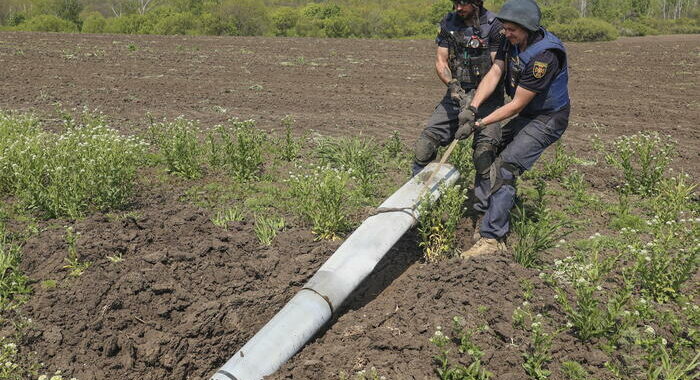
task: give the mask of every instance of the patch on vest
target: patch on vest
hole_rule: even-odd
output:
[[[539,79],[543,78],[546,73],[548,65],[548,64],[543,62],[537,61],[535,61],[533,67],[533,76],[538,79]]]

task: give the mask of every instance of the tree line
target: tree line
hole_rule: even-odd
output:
[[[3,0],[0,4],[0,30],[13,30],[97,33],[218,35],[354,38],[431,38],[437,33],[436,25],[445,13],[452,9],[451,0]],[[566,40],[598,40],[613,39],[620,35],[636,35],[682,33],[700,33],[700,12],[697,0],[538,0],[543,12],[543,24]],[[484,5],[495,12],[506,0],[487,0]]]

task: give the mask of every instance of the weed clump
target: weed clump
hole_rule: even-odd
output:
[[[651,196],[655,194],[661,179],[669,164],[675,155],[675,144],[663,138],[656,132],[640,132],[640,133],[628,136],[622,136],[613,141],[612,146],[605,155],[605,162],[622,171],[625,182],[623,186],[623,191],[644,196]],[[598,149],[606,150],[606,148],[599,146]]]
[[[440,190],[441,196],[437,201],[432,201],[429,194],[425,194],[418,207],[419,221],[418,231],[421,240],[419,244],[423,249],[424,256],[426,260],[432,262],[447,258],[454,256],[456,252],[457,240],[456,233],[457,225],[463,214],[463,205],[467,197],[466,190],[459,185],[450,187],[443,185]]]
[[[322,239],[336,239],[350,228],[349,207],[347,194],[350,178],[349,173],[326,166],[316,166],[308,174],[292,175],[289,180],[290,195],[295,201],[294,209],[301,218],[312,226],[312,232]]]
[[[42,212],[48,218],[65,216],[74,218],[84,215],[91,207],[102,210],[120,208],[128,202],[132,194],[137,169],[143,160],[147,144],[136,137],[122,136],[105,125],[99,117],[84,117],[85,124],[71,119],[64,122],[65,130],[61,133],[42,132],[37,121],[30,116],[19,116],[0,112],[0,188],[3,192],[16,196],[25,208]]]
[[[69,276],[78,277],[82,275],[86,269],[90,267],[92,263],[88,261],[81,261],[77,251],[77,241],[80,233],[75,231],[71,226],[66,229],[65,241],[67,245],[68,254],[65,259],[66,265],[64,265],[64,269],[70,269]]]
[[[239,207],[233,207],[223,208],[216,211],[214,216],[211,219],[212,223],[218,227],[225,228],[227,227],[229,222],[242,221],[245,217],[242,211]]]
[[[293,136],[292,131],[294,123],[294,118],[290,115],[286,115],[281,122],[284,128],[284,137],[278,141],[279,156],[282,160],[290,162],[296,159],[300,154],[302,147],[301,142]]]
[[[210,151],[209,161],[213,167],[220,167],[226,169],[233,178],[243,181],[250,181],[259,179],[263,163],[263,146],[266,136],[256,129],[254,120],[241,121],[234,119],[229,122],[229,126],[220,126],[208,135]]]
[[[449,158],[449,163],[451,164],[459,171],[460,175],[459,183],[464,187],[468,187],[473,183],[476,172],[473,161],[472,154],[473,156],[472,141],[473,137],[470,136],[468,139],[460,142],[456,145]]]
[[[272,241],[279,231],[285,227],[285,223],[284,218],[278,217],[268,217],[260,215],[256,217],[254,231],[257,237],[261,244],[268,246],[272,244]]]
[[[157,123],[151,122],[149,129],[149,134],[151,142],[158,147],[168,171],[169,172],[185,178],[192,179],[201,177],[202,173],[201,161],[200,157],[201,153],[201,149],[198,139],[198,134],[201,132],[198,126],[192,121],[187,120],[182,117],[178,117],[172,122],[163,122]]]
[[[4,225],[0,221],[0,311],[14,308],[17,305],[23,303],[27,296],[31,291],[29,285],[29,278],[20,270],[21,254],[21,246],[15,242],[11,235],[6,232]]]
[[[439,325],[434,334],[429,341],[440,350],[439,354],[434,357],[435,362],[438,366],[436,369],[437,374],[441,380],[454,380],[458,379],[469,380],[490,380],[494,375],[484,367],[481,358],[484,354],[483,350],[473,341],[473,334],[483,331],[488,328],[485,325],[475,329],[470,329],[466,328],[464,319],[459,317],[453,317],[452,322],[452,337],[445,334]],[[450,362],[450,353],[454,345],[460,354],[467,355],[471,363],[466,366],[455,364]]]
[[[546,184],[543,179],[539,178],[536,183],[537,195],[533,209],[529,212],[527,207],[523,204],[519,205],[516,210],[513,217],[513,231],[517,236],[517,240],[513,246],[514,260],[527,268],[532,268],[540,265],[541,261],[540,255],[544,251],[555,246],[556,242],[565,237],[568,233],[566,229],[571,225],[569,221],[557,218],[547,206],[545,198],[546,188]]]
[[[566,315],[570,325],[581,341],[588,341],[593,338],[614,334],[623,328],[626,318],[629,314],[625,308],[631,296],[631,290],[628,286],[610,291],[603,288],[604,283],[609,276],[611,271],[618,262],[619,257],[599,257],[604,244],[595,236],[590,246],[586,246],[586,250],[579,250],[576,256],[555,262],[554,276],[562,282],[555,285],[556,294],[555,299],[559,304]],[[573,293],[570,297],[565,288],[564,283],[573,288]],[[592,250],[592,254],[587,253],[588,249]]]
[[[328,165],[334,168],[348,172],[356,181],[358,193],[364,197],[371,197],[376,191],[376,185],[380,172],[380,165],[377,156],[378,148],[372,139],[365,140],[354,137],[348,138],[330,139],[328,138],[319,140],[316,152],[320,159],[322,165]]]

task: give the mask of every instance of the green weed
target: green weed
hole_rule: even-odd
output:
[[[115,263],[120,263],[124,261],[122,253],[120,252],[119,254],[105,257],[111,262],[117,264]]]
[[[274,217],[256,216],[255,224],[254,229],[256,235],[261,244],[268,246],[271,245],[272,241],[279,231],[285,227],[285,222],[283,218],[279,217]]]
[[[369,197],[375,194],[381,167],[378,160],[378,148],[372,139],[362,139],[354,137],[344,137],[336,139],[326,138],[319,140],[315,151],[320,159],[322,165],[328,165],[337,169],[347,171],[357,183],[358,191],[361,196],[365,197]]]
[[[544,318],[538,314],[530,325],[531,333],[531,341],[526,351],[523,355],[524,361],[522,365],[528,375],[532,378],[538,380],[547,380],[551,375],[551,371],[545,368],[552,359],[551,354],[552,342],[554,338],[555,334],[549,333],[544,330],[542,322]]]
[[[568,380],[589,380],[589,373],[584,369],[582,365],[577,362],[573,361],[566,361],[561,364],[561,371]]]
[[[472,340],[473,335],[476,331],[465,328],[463,319],[454,316],[452,325],[453,339],[443,333],[439,326],[429,341],[438,348],[441,352],[433,358],[437,365],[436,372],[441,380],[488,380],[492,378],[493,374],[482,366],[481,358],[484,352]],[[459,354],[467,354],[471,362],[468,366],[464,366],[450,363],[449,356],[452,346],[457,346]]]
[[[77,241],[80,234],[79,232],[75,232],[71,226],[66,229],[65,240],[67,246],[68,254],[65,260],[67,263],[63,268],[70,270],[69,275],[72,276],[77,277],[83,274],[86,269],[92,264],[88,261],[81,261],[77,252]]]
[[[201,131],[197,124],[182,117],[178,117],[172,122],[162,122],[158,123],[152,122],[149,128],[149,135],[152,143],[159,148],[168,171],[176,175],[191,179],[199,178],[202,174],[201,159],[202,152],[198,139],[198,135]]]
[[[388,140],[384,143],[384,147],[385,157],[388,159],[396,159],[401,157],[405,150],[405,147],[403,142],[398,131],[394,130]]]
[[[520,329],[525,329],[525,323],[527,318],[529,314],[529,309],[524,309],[520,306],[513,311],[511,322],[513,327]],[[529,306],[529,302],[525,301],[523,306]]]
[[[655,194],[658,185],[665,171],[675,154],[675,144],[668,139],[663,138],[656,132],[641,132],[634,135],[621,137],[613,141],[612,147],[606,149],[605,158],[608,163],[621,170],[625,181],[623,186],[628,192],[645,196],[651,196]]]
[[[596,337],[608,336],[615,333],[624,328],[630,314],[626,307],[631,296],[631,287],[627,284],[620,288],[607,291],[602,288],[605,280],[619,260],[618,256],[602,258],[600,255],[602,247],[593,236],[594,244],[589,254],[587,250],[579,250],[576,256],[555,262],[554,276],[573,288],[573,293],[570,297],[561,285],[555,285],[556,294],[555,299],[559,304],[567,317],[569,325],[575,332],[579,339],[586,341]]]
[[[527,268],[533,268],[539,266],[542,262],[540,255],[546,250],[555,246],[558,241],[565,237],[569,233],[565,229],[570,227],[570,222],[557,220],[548,209],[541,210],[531,219],[528,215],[525,207],[519,206],[513,216],[513,232],[517,235],[517,239],[512,247],[514,260],[520,264]]]
[[[19,359],[19,351],[17,345],[3,337],[4,338],[0,338],[0,378],[11,380],[20,380],[24,378],[23,373],[24,371],[17,362]]]
[[[459,171],[460,175],[459,183],[464,187],[468,187],[473,184],[475,172],[473,161],[472,137],[470,136],[468,139],[461,141],[456,145],[449,158],[448,162],[454,166]]]
[[[235,222],[244,220],[244,216],[243,211],[238,207],[234,206],[226,208],[217,210],[215,214],[211,219],[212,223],[218,227],[227,228],[229,222]]]
[[[235,179],[243,181],[250,181],[259,179],[263,161],[262,151],[265,140],[265,135],[255,128],[255,120],[240,121],[232,118],[228,127],[219,126],[209,133],[208,139],[209,143],[209,160],[213,167],[224,167]]]
[[[264,182],[260,182],[251,186],[249,193],[244,201],[244,206],[250,210],[260,214],[287,207],[288,203],[283,200],[285,193],[276,183]]]
[[[83,118],[87,124],[80,123],[67,116],[65,132],[58,134],[41,131],[36,120],[31,117],[0,113],[0,182],[0,189],[16,196],[23,207],[40,211],[50,218],[62,216],[79,217],[92,208],[105,209],[121,208],[130,200],[136,177],[136,169],[142,162],[146,144],[135,137],[125,137],[102,124],[100,118],[89,118],[85,112]]]
[[[278,144],[280,148],[280,159],[291,162],[296,159],[299,155],[302,147],[301,142],[294,138],[292,133],[292,129],[294,124],[294,118],[290,115],[286,115],[282,120],[282,124],[284,128],[285,132],[284,138]]]
[[[349,217],[348,186],[350,179],[349,174],[343,171],[326,166],[313,168],[309,174],[291,175],[289,181],[290,196],[294,201],[294,208],[304,221],[311,224],[313,233],[321,239],[336,239],[341,234],[347,231],[350,225]]]
[[[0,222],[0,311],[4,310],[11,309],[25,301],[27,296],[31,291],[28,285],[29,280],[25,274],[20,270],[21,254],[21,246],[16,243],[6,232],[4,226]]]
[[[534,285],[530,280],[526,279],[521,279],[520,282],[521,287],[523,290],[523,299],[528,302],[532,299],[534,295],[533,290],[534,292]]]
[[[575,157],[574,155],[567,153],[565,145],[560,140],[555,144],[554,155],[551,159],[545,160],[542,163],[541,169],[535,171],[535,173],[546,179],[551,179],[562,180],[565,174],[570,171],[570,167],[575,164],[584,162]]]
[[[693,183],[689,183],[690,176],[686,174],[681,174],[667,179],[662,179],[658,185],[657,194],[652,203],[652,210],[656,218],[661,222],[676,221],[682,218],[684,212],[689,213],[700,210],[697,203],[693,204],[692,198],[698,185]]]
[[[625,231],[629,243],[628,250],[634,265],[635,278],[643,292],[659,302],[665,302],[682,294],[681,288],[696,272],[700,264],[700,246],[697,242],[700,235],[700,223],[695,219],[690,219],[679,222],[672,220],[664,222],[654,217],[649,223],[652,230],[651,236],[652,240],[645,243],[636,231]]]
[[[618,191],[618,203],[614,205],[612,211],[614,215],[611,219],[610,224],[611,228],[622,230],[623,229],[633,229],[640,230],[645,229],[644,221],[643,218],[632,213],[632,205],[629,194],[624,190],[619,189],[622,191]]]
[[[641,363],[625,368],[630,376],[639,378],[643,376],[648,380],[690,380],[698,378],[697,368],[700,364],[700,355],[697,351],[697,346],[685,347],[676,343],[669,342],[650,325],[645,325],[638,329],[632,329],[626,337],[628,341],[633,341],[635,347],[641,350],[641,355],[637,351],[637,356]]]
[[[533,211],[529,211],[524,204],[517,206],[513,217],[512,230],[517,235],[517,239],[515,243],[512,247],[515,261],[527,268],[532,268],[540,265],[542,261],[540,257],[541,253],[546,250],[555,246],[557,242],[566,236],[569,232],[571,225],[570,221],[557,219],[546,204],[545,195],[546,190],[544,180],[538,179],[536,188],[538,196],[535,202]]]
[[[48,280],[44,280],[40,282],[41,287],[44,289],[54,289],[58,286],[58,282],[55,280],[50,279]]]
[[[694,357],[690,359],[684,358],[679,355],[674,355],[670,353],[663,344],[656,346],[656,352],[652,355],[657,357],[657,360],[650,360],[647,372],[647,380],[688,380],[697,379],[700,375],[697,370],[700,365],[700,352],[697,352]]]
[[[532,314],[531,309],[531,304],[530,302],[533,296],[534,285],[530,281],[526,279],[522,279],[520,284],[523,289],[523,298],[524,300],[521,306],[519,306],[513,311],[512,318],[512,323],[513,327],[518,329],[525,330],[526,328],[525,324],[528,318],[531,318]]]
[[[457,225],[463,214],[463,206],[467,196],[466,189],[462,189],[459,185],[449,187],[444,185],[440,189],[441,197],[433,202],[430,198],[430,194],[424,195],[418,208],[419,222],[418,230],[420,238],[420,245],[423,249],[424,256],[427,261],[432,262],[455,256],[457,243],[456,233]]]
[[[600,200],[594,195],[590,193],[583,174],[576,170],[572,170],[568,175],[563,177],[562,182],[562,186],[571,193],[572,202],[567,207],[567,209],[575,213],[581,213],[586,208],[598,208]]]

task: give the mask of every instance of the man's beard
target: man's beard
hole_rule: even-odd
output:
[[[476,17],[477,16],[479,12],[479,8],[474,5],[472,5],[472,11],[470,12],[462,11],[464,12],[457,11],[456,14],[463,20],[461,21],[466,21]]]

